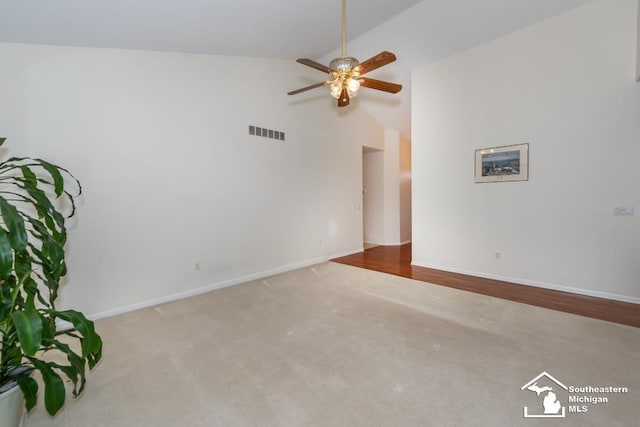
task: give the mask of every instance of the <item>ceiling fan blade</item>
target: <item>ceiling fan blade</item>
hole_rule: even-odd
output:
[[[307,58],[300,58],[295,61],[299,63],[310,67],[326,73],[331,73],[333,70],[329,68],[329,67],[312,60]]]
[[[303,92],[320,87],[327,85],[328,83],[329,82],[326,81],[322,82],[305,87],[295,90],[288,92],[288,95],[294,95]]]
[[[340,96],[338,100],[338,107],[344,107],[348,105],[350,101],[347,89],[348,88],[344,87],[341,92]]]
[[[391,93],[398,93],[402,89],[402,85],[394,83],[364,77],[358,79],[361,86],[369,88],[383,91]]]
[[[371,58],[359,64],[355,69],[357,71],[362,75],[383,66],[395,61],[397,57],[392,52],[384,51]]]

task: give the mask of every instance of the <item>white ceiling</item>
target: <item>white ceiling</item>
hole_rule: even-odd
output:
[[[338,53],[341,37],[341,0],[18,0],[0,0],[0,42],[11,42],[168,51],[259,57],[290,58],[309,57],[326,63]],[[354,104],[363,106],[386,127],[400,130],[406,136],[410,137],[410,78],[411,70],[595,0],[348,0],[348,54],[364,60],[383,50],[395,52],[399,61],[372,73],[371,77],[397,82],[406,86],[401,93],[394,95],[368,90],[354,100]],[[299,67],[302,76],[315,72],[292,62],[292,67]],[[317,96],[314,90],[297,96]]]
[[[279,58],[318,57],[339,46],[341,38],[341,0],[28,0],[0,0],[0,41],[151,50]],[[420,2],[420,0],[348,0],[349,35],[355,37],[367,31],[393,16]]]

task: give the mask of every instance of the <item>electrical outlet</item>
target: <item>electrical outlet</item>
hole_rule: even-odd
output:
[[[200,270],[200,262],[196,262],[195,265],[195,270],[198,271]]]
[[[495,252],[495,259],[497,260],[501,259],[501,253],[499,252]]]

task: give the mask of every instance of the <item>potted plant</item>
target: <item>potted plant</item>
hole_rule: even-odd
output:
[[[81,313],[73,310],[56,310],[56,304],[61,279],[67,274],[64,248],[67,236],[65,221],[76,213],[74,200],[81,192],[80,182],[65,169],[40,159],[14,157],[0,163],[0,426],[11,425],[2,419],[3,413],[17,412],[21,419],[23,411],[22,400],[14,398],[22,393],[27,411],[35,406],[39,392],[39,383],[32,374],[39,372],[44,391],[44,403],[48,414],[55,415],[64,404],[66,393],[64,377],[72,388],[74,397],[82,393],[86,380],[86,367],[93,368],[101,358],[102,340],[94,328],[94,324]],[[7,397],[17,401],[20,408],[11,411],[3,406],[3,399]],[[57,331],[57,325],[63,322],[74,327],[62,331]],[[52,353],[59,353],[55,360],[50,357]],[[0,138],[1,147],[7,138]]]

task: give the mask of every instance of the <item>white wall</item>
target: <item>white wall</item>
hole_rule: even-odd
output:
[[[601,0],[415,71],[412,76],[413,196],[413,264],[550,287],[640,302],[640,193],[637,188],[640,181],[640,85],[635,84],[637,0]],[[520,143],[530,143],[530,178],[528,182],[473,184],[474,149]],[[612,207],[618,204],[636,205],[635,217],[612,217]],[[498,260],[494,257],[498,250],[503,256]]]
[[[397,130],[385,129],[384,169],[385,173],[384,181],[385,198],[384,207],[385,245],[399,245],[411,242],[411,143]]]
[[[391,129],[385,129],[384,134],[385,147],[384,152],[384,233],[386,245],[397,245],[400,241],[400,146],[400,135],[399,131]]]
[[[406,243],[411,241],[412,232],[411,205],[411,144],[409,140],[401,135],[400,138],[400,150],[399,154],[400,166],[400,173],[399,177],[400,183],[400,237],[401,243]]]
[[[0,44],[0,135],[8,137],[1,155],[28,155],[46,158],[71,170],[85,186],[68,242],[69,277],[62,291],[62,307],[71,307],[99,316],[212,287],[225,285],[362,248],[362,141],[382,146],[382,129],[357,109],[336,109],[333,99],[321,90],[306,97],[288,97],[285,93],[317,78],[315,70],[306,71],[292,61],[119,50]],[[286,142],[248,136],[248,124],[286,131]]]

